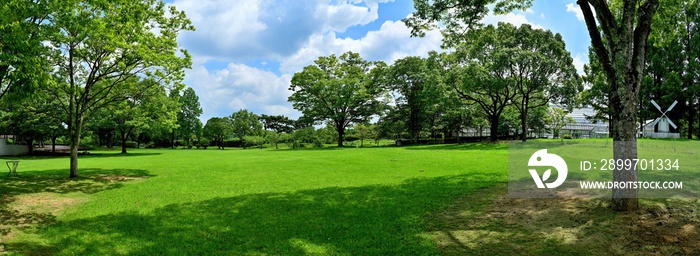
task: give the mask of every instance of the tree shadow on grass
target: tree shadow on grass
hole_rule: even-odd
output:
[[[62,169],[22,172],[20,177],[0,177],[0,194],[5,194],[11,196],[21,194],[46,192],[63,194],[74,192],[79,192],[91,194],[106,190],[122,187],[123,183],[117,181],[125,181],[149,178],[154,176],[145,170],[139,169],[112,169],[87,168],[79,170],[79,177],[75,178],[68,178],[68,170]]]
[[[151,156],[161,155],[163,153],[149,152],[141,152],[122,154],[118,151],[114,151],[114,153],[94,153],[84,154],[81,152],[78,157],[79,159],[94,158],[111,158],[128,157]],[[69,154],[65,154],[57,153],[57,154],[22,156],[8,156],[4,157],[0,161],[9,160],[35,160],[50,159],[65,158],[69,158],[70,156]]]
[[[7,235],[16,230],[20,230],[24,232],[34,232],[38,229],[56,222],[56,216],[50,211],[41,211],[21,203],[29,203],[40,208],[47,208],[59,211],[64,205],[70,205],[72,201],[60,196],[53,197],[44,195],[36,196],[41,193],[65,194],[75,192],[91,194],[124,186],[123,182],[138,179],[144,179],[152,176],[147,171],[138,169],[81,169],[81,177],[72,179],[66,178],[68,170],[56,170],[25,172],[19,177],[0,177],[0,238]],[[27,244],[22,247],[29,251],[38,251],[42,254],[53,254],[46,250],[51,248],[41,244]],[[52,205],[40,206],[47,198]],[[17,201],[21,196],[25,201]],[[2,247],[2,240],[0,240],[0,247]]]
[[[498,186],[464,196],[443,211],[434,214],[427,228],[429,236],[436,240],[440,251],[447,255],[698,255],[700,242],[697,230],[699,226],[697,204],[693,205],[685,204],[687,208],[677,208],[678,202],[671,203],[672,207],[664,209],[649,208],[644,206],[637,212],[617,213],[609,209],[609,199],[585,198],[567,198],[567,194],[557,194],[558,198],[529,198],[513,199],[504,197],[506,186]]]
[[[336,187],[284,193],[265,193],[213,199],[199,202],[168,205],[149,213],[123,212],[92,218],[54,223],[39,233],[51,243],[51,248],[40,248],[39,252],[32,251],[38,246],[27,244],[8,244],[6,249],[26,254],[45,253],[91,255],[117,254],[140,255],[239,255],[254,254],[287,255],[319,254],[330,255],[429,255],[437,254],[433,243],[421,237],[428,214],[441,209],[459,195],[472,192],[480,188],[493,186],[502,179],[487,173],[476,173],[464,175],[426,179],[414,179],[395,186],[379,185],[343,188]]]

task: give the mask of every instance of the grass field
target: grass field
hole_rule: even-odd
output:
[[[506,146],[473,144],[462,146],[430,146],[406,148],[334,148],[291,150],[232,149],[228,150],[133,150],[127,156],[114,152],[95,152],[80,159],[80,180],[67,180],[68,158],[20,158],[19,178],[2,177],[3,218],[14,218],[15,225],[3,239],[6,250],[28,254],[184,254],[188,255],[217,254],[235,255],[240,254],[436,254],[435,245],[419,236],[425,229],[427,215],[453,202],[456,197],[506,181]]]
[[[339,255],[532,254],[687,254],[700,247],[696,229],[698,225],[697,206],[697,202],[660,200],[645,201],[645,207],[637,214],[615,214],[605,208],[606,201],[602,199],[570,200],[551,199],[547,200],[505,198],[507,175],[507,144],[466,144],[404,147],[329,148],[296,150],[284,149],[133,150],[125,156],[113,151],[94,152],[80,158],[80,179],[68,180],[68,158],[22,157],[17,178],[1,176],[0,181],[0,254],[5,252],[29,255],[111,255],[118,254],[141,255]],[[688,234],[674,243],[663,240],[645,241],[646,235],[678,234],[679,229]],[[689,147],[699,147],[700,142],[682,142]]]

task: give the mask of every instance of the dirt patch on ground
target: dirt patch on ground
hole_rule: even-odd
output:
[[[700,237],[697,232],[700,225],[697,200],[642,200],[642,206],[638,212],[628,213],[614,213],[609,208],[609,199],[594,199],[572,196],[569,191],[558,194],[556,198],[524,199],[512,199],[507,197],[507,188],[500,186],[462,197],[444,211],[434,214],[428,225],[428,235],[445,254],[464,255],[495,255],[548,254],[588,255],[700,255]]]
[[[100,174],[101,175],[96,175],[95,174],[94,179],[100,181],[115,182],[130,181],[137,180],[141,180],[145,179],[145,177],[133,176],[120,175],[116,175]]]
[[[55,222],[57,215],[65,209],[81,202],[82,200],[55,193],[35,193],[31,194],[26,194],[12,197],[5,195],[0,197],[0,230],[0,246],[2,246],[2,241],[7,241],[12,239],[20,233],[32,232],[41,226]],[[3,248],[0,248],[0,253],[2,253]]]
[[[14,201],[10,206],[14,209],[20,212],[24,212],[47,213],[55,215],[67,207],[75,205],[81,202],[81,200],[76,198],[68,197],[59,194],[51,193],[37,193],[33,194],[29,194],[17,196]]]

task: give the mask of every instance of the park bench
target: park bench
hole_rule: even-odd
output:
[[[6,161],[6,164],[9,170],[8,176],[10,176],[14,173],[15,176],[18,177],[16,170],[18,166],[20,161],[16,160],[12,160],[10,161]]]

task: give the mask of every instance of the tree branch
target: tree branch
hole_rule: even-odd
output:
[[[612,65],[611,59],[609,54],[602,40],[600,32],[596,23],[596,20],[594,16],[587,0],[578,0],[577,3],[580,7],[584,16],[584,19],[590,35],[592,45],[601,64],[606,74],[611,79],[615,77],[615,71]],[[608,13],[610,11],[606,7],[601,10],[596,10],[599,12],[603,12],[607,9]],[[608,40],[612,40],[612,38],[608,38]]]

